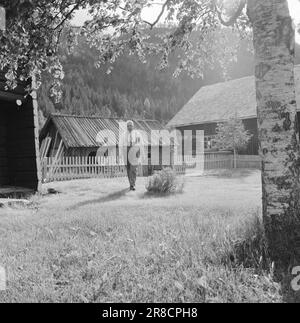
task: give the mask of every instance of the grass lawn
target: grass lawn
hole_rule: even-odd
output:
[[[281,302],[280,289],[259,266],[260,255],[253,249],[253,258],[250,262],[258,262],[254,268],[244,268],[235,247],[241,242],[249,257],[251,253],[251,241],[259,235],[258,219],[260,215],[261,195],[260,172],[247,172],[238,176],[185,177],[184,194],[162,197],[146,197],[145,192],[145,179],[139,179],[137,192],[128,192],[126,179],[106,180],[87,180],[47,184],[44,189],[54,188],[62,193],[55,195],[36,196],[30,209],[0,209],[0,265],[6,268],[8,279],[8,290],[0,293],[0,302]]]

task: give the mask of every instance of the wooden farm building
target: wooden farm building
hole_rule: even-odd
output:
[[[73,116],[69,115],[51,114],[47,120],[40,134],[40,138],[41,156],[44,157],[95,157],[98,150],[102,143],[113,142],[112,138],[107,138],[105,134],[99,138],[99,133],[107,130],[114,134],[118,144],[121,122],[126,127],[125,121],[120,119],[95,117]],[[144,133],[147,134],[147,138],[143,138],[143,141],[148,145],[150,142],[152,130],[164,130],[163,126],[158,121],[150,120],[134,120],[135,129]]]
[[[233,117],[237,116],[243,120],[245,127],[253,136],[247,148],[240,154],[251,155],[258,155],[259,146],[258,141],[257,110],[255,83],[254,77],[252,76],[226,82],[203,87],[195,95],[168,124],[167,127],[173,129],[177,129],[183,132],[185,130],[192,130],[195,136],[197,130],[204,130],[205,134],[205,147],[206,151],[214,151],[213,139],[216,134],[217,124],[228,120]],[[300,123],[300,65],[295,67],[296,85],[298,108],[298,119]]]
[[[36,191],[39,189],[41,176],[40,175],[39,145],[38,134],[37,101],[30,96],[25,97],[25,88],[26,84],[19,84],[17,88],[12,91],[6,91],[6,85],[4,76],[0,74],[0,197],[20,195],[32,191]]]

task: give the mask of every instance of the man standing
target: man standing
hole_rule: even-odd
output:
[[[139,160],[141,159],[143,153],[142,140],[141,136],[138,131],[134,130],[134,121],[127,121],[127,130],[123,138],[122,144],[124,161],[126,162],[127,173],[131,191],[136,191],[136,183],[138,167]]]

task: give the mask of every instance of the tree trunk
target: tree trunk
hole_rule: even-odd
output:
[[[294,70],[295,31],[288,7],[287,0],[248,0],[248,15],[253,25],[255,58],[255,70],[258,111],[258,123],[260,147],[260,152],[263,162],[262,172],[263,190],[263,214],[266,232],[272,259],[276,266],[277,272],[285,272],[293,266],[300,265],[300,211],[299,206],[300,192],[299,169],[300,165],[299,150],[299,136],[296,107]]]

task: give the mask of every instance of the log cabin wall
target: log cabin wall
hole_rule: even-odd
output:
[[[9,184],[8,164],[7,145],[7,105],[4,101],[0,101],[0,187]]]
[[[258,155],[259,153],[259,149],[258,132],[257,119],[255,118],[251,118],[253,119],[249,119],[243,120],[244,125],[246,130],[248,130],[252,136],[247,146],[244,150],[239,152],[242,155]],[[196,131],[201,130],[203,130],[205,136],[214,136],[216,135],[217,123],[208,123],[206,124],[192,125],[182,126],[177,128],[177,130],[180,130],[183,136],[185,130],[186,131],[192,131],[194,136],[196,136]],[[193,151],[197,150],[196,149],[196,141],[194,138],[193,143]]]
[[[41,177],[39,155],[38,128],[37,109],[37,103],[29,96],[24,103],[19,107],[15,102],[11,103],[7,111],[7,137],[6,141],[7,149],[7,159],[9,163],[8,172],[10,186],[14,186],[28,188],[36,191],[40,189]]]

